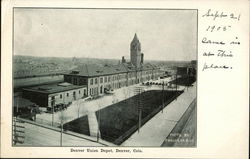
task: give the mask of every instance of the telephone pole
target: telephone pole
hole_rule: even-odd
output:
[[[164,92],[164,82],[163,80],[162,87],[162,112],[163,114],[164,104],[164,97],[165,99]]]
[[[60,145],[62,148],[62,140],[63,128],[63,119],[61,119],[61,130],[60,141]]]
[[[98,116],[98,124],[97,137],[97,142],[99,142],[100,134],[100,123],[101,125],[100,121],[101,115],[100,110],[101,112],[100,107],[99,105]]]
[[[178,81],[177,83],[178,79],[177,72],[176,73],[176,101],[177,99],[177,85]]]
[[[141,99],[142,101],[141,97],[142,89],[141,87],[136,87],[134,91],[134,93],[138,96],[136,98],[136,102],[138,110],[138,134],[140,131],[141,125],[142,111],[142,104]]]
[[[54,102],[52,100],[52,106],[51,104],[52,108],[52,127],[54,123]]]

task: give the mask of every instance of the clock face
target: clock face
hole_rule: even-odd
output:
[[[131,46],[133,47],[131,48],[136,49],[136,45],[135,44]]]

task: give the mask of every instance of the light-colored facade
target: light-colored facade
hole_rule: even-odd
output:
[[[72,101],[77,100],[82,98],[87,97],[87,88],[78,88],[80,89],[76,89],[62,92],[50,94],[48,96],[48,107],[52,107],[52,105],[65,104],[71,103]]]
[[[87,87],[84,85],[78,86],[67,83],[63,83],[64,85],[59,84],[43,85],[32,87],[30,88],[26,88],[23,90],[23,94],[24,98],[28,99],[41,107],[47,107],[52,108],[50,107],[62,104],[68,104],[75,100],[87,97]]]

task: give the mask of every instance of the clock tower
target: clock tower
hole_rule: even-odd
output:
[[[130,54],[131,62],[134,66],[139,67],[140,67],[141,61],[141,43],[139,41],[137,37],[137,36],[136,32],[132,41],[131,40],[130,49]]]

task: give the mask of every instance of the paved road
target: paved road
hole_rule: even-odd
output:
[[[29,123],[25,123],[25,135],[24,144],[21,146],[60,146],[60,137],[61,133],[53,130],[38,126]],[[101,144],[77,137],[71,135],[65,134],[63,134],[62,141],[62,146],[103,146],[103,144]]]

